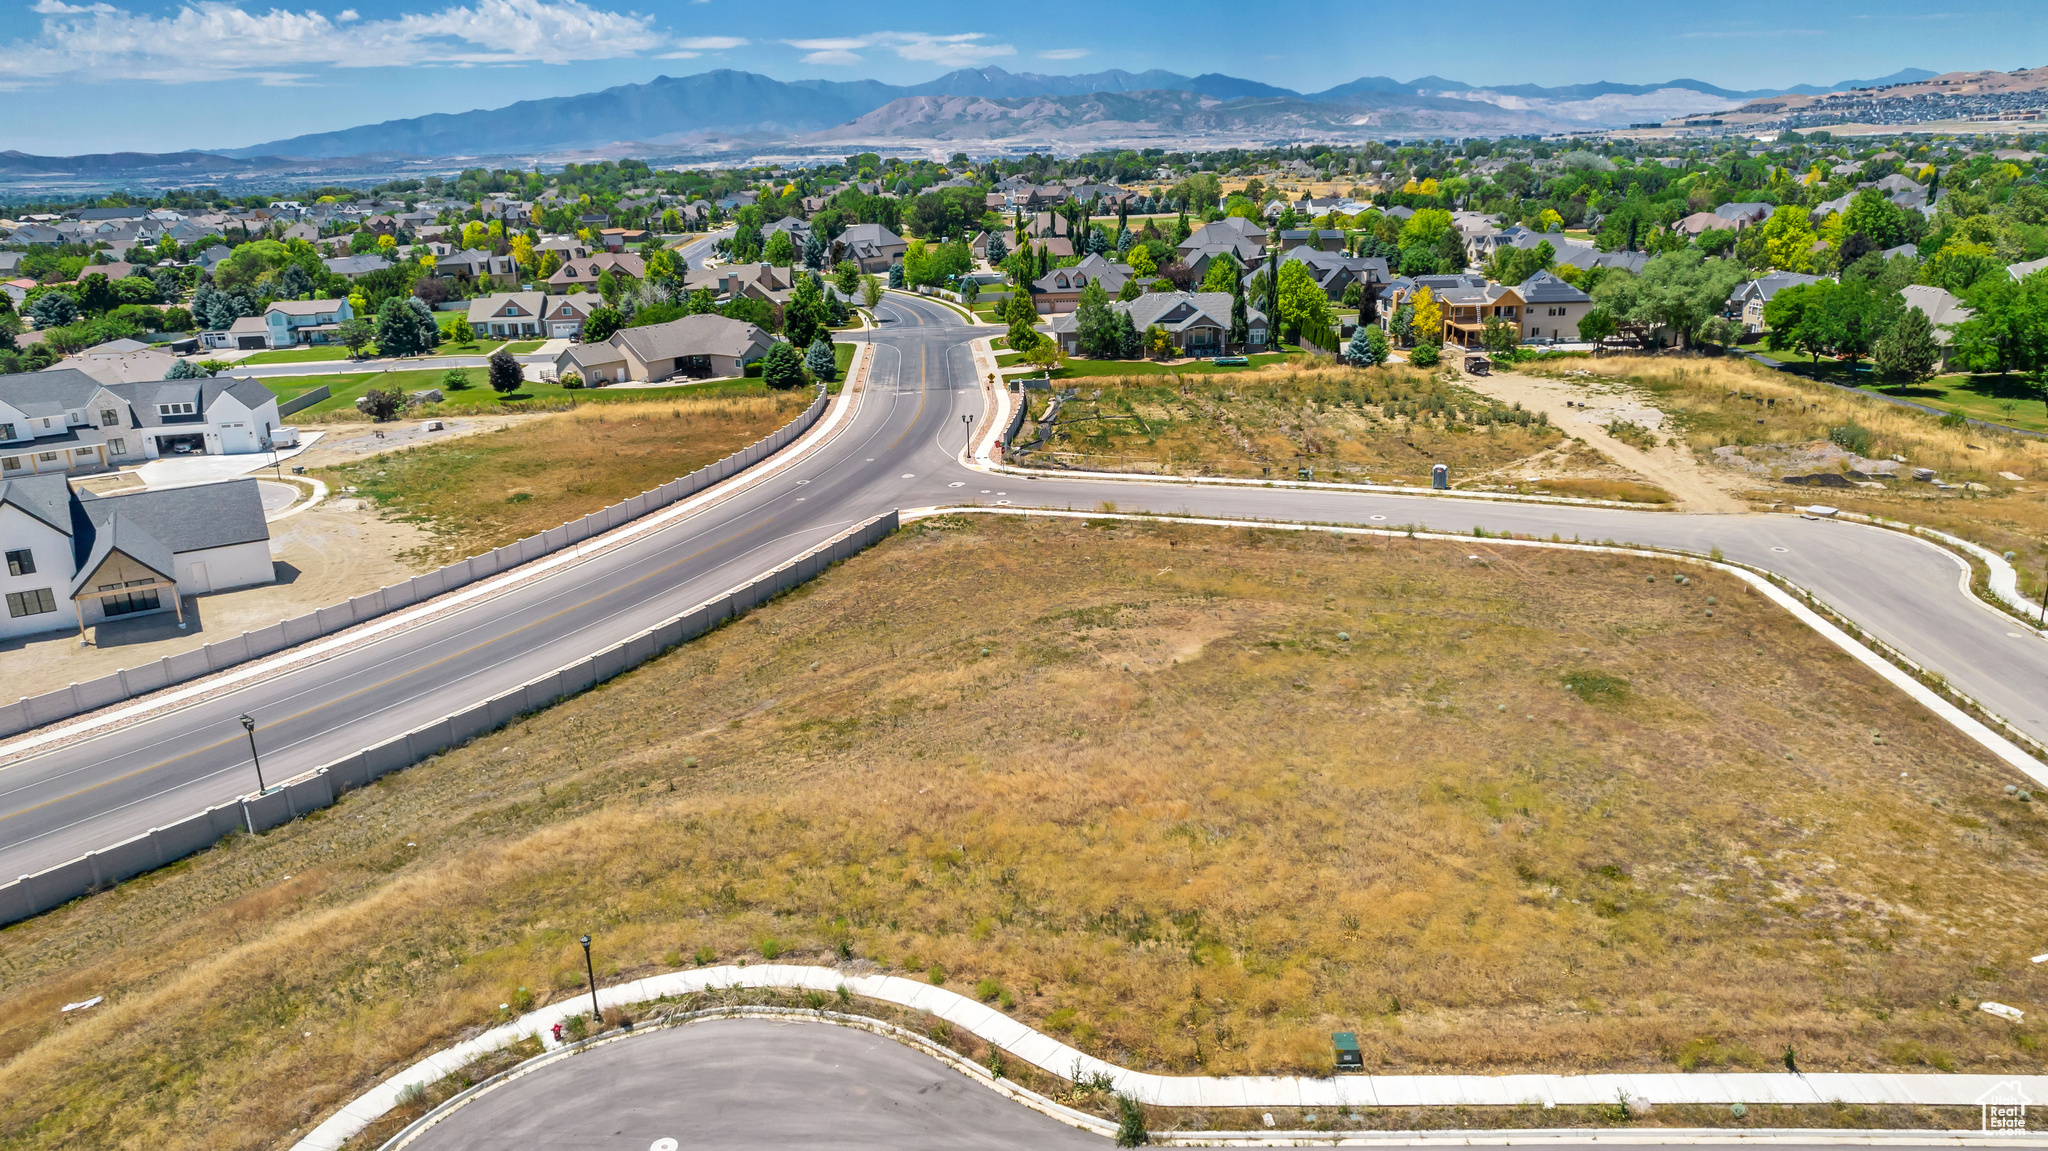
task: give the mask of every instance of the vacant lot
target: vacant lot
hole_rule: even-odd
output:
[[[1017,464],[1173,474],[1293,478],[1312,467],[1318,480],[1427,482],[1434,463],[1447,463],[1460,478],[1536,455],[1564,443],[1563,435],[1533,414],[1494,403],[1475,392],[1404,367],[1366,370],[1280,365],[1223,379],[1205,376],[1113,378],[1080,381],[1077,399],[1063,406],[1043,445],[1012,455]],[[1021,447],[1037,440],[1038,424],[1028,420],[1016,443]],[[1044,416],[1048,400],[1040,393],[1033,398],[1032,418]]]
[[[1619,357],[1542,362],[1527,370],[1600,385],[1616,380],[1634,388],[1671,417],[1677,432],[1704,462],[1714,463],[1714,448],[1732,448],[1753,463],[1749,495],[1757,501],[1816,502],[1947,531],[1999,551],[2014,551],[2024,591],[2040,596],[2044,564],[2048,566],[2048,441],[1965,426],[1944,426],[1937,417],[1804,380],[1741,360]],[[1843,458],[1820,465],[1784,466],[1785,460],[1845,455],[1830,443],[1831,434],[1856,443],[1856,429],[1868,437],[1859,454],[1875,461],[1902,457],[1901,478],[1862,480],[1871,486],[1817,489],[1776,483],[1776,475],[1846,470]],[[1952,488],[1942,489],[1907,478],[1914,467],[1932,468]]]
[[[595,404],[441,444],[410,449],[320,471],[321,479],[372,500],[391,517],[418,523],[434,534],[435,544],[422,561],[446,562],[523,538],[665,483],[760,439],[801,412],[815,393],[804,389],[796,392],[675,398],[664,402]]]
[[[0,1141],[13,1146],[273,1147],[385,1073],[501,1016],[499,1004],[576,994],[589,930],[602,980],[748,956],[870,961],[987,995],[1022,1019],[1130,1066],[1185,1072],[1324,1070],[1331,1030],[1357,1030],[1371,1066],[1412,1071],[1775,1068],[1791,1046],[1802,1069],[2040,1070],[2038,894],[2048,849],[2040,807],[2004,794],[2012,773],[1731,579],[1696,572],[1680,585],[1670,563],[1453,543],[976,517],[913,528],[787,598],[614,683],[349,797],[336,807],[0,932]],[[1983,998],[2028,1010],[2018,1027],[1976,1010]],[[58,1007],[94,994],[107,1003],[60,1022]]]

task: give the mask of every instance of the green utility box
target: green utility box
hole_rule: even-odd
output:
[[[1347,1032],[1339,1032],[1332,1035],[1336,1067],[1337,1071],[1363,1071],[1362,1056],[1355,1033]]]

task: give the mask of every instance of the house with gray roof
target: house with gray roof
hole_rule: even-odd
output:
[[[1142,333],[1155,326],[1164,328],[1178,354],[1192,358],[1225,354],[1231,326],[1233,300],[1231,294],[1216,292],[1148,292],[1128,301],[1113,301],[1109,306],[1113,312],[1129,314],[1136,329]],[[1049,332],[1069,354],[1079,353],[1079,328],[1077,314],[1070,312],[1054,317]],[[1268,342],[1269,325],[1263,312],[1248,306],[1248,338],[1245,350],[1263,350]]]
[[[251,453],[267,450],[283,429],[275,395],[255,379],[227,377],[111,383],[62,363],[39,372],[0,376],[0,480],[40,474],[88,473],[139,463],[166,455]]]
[[[1356,282],[1371,286],[1388,282],[1392,278],[1385,258],[1349,256],[1340,251],[1326,251],[1304,246],[1289,250],[1280,261],[1282,266],[1292,262],[1303,264],[1332,301],[1341,301],[1349,287]],[[1263,265],[1257,265],[1240,278],[1248,291]]]
[[[1780,291],[1793,286],[1814,283],[1825,277],[1789,272],[1773,272],[1738,286],[1728,299],[1725,315],[1741,321],[1748,333],[1753,334],[1764,329],[1763,310],[1768,301]]]
[[[325,258],[322,262],[328,271],[352,280],[371,272],[383,270],[392,266],[392,261],[384,256],[372,253]]]
[[[1098,254],[1090,254],[1072,267],[1056,268],[1031,283],[1033,305],[1040,314],[1055,314],[1072,311],[1089,283],[1096,282],[1114,299],[1134,274],[1129,266],[1115,263]]]
[[[622,328],[604,341],[574,345],[564,350],[556,360],[557,375],[577,374],[592,385],[626,382],[654,382],[677,378],[720,378],[741,376],[745,365],[763,357],[775,339],[755,324],[707,313],[642,327]]]
[[[261,499],[255,479],[102,496],[72,489],[60,473],[0,479],[0,549],[7,563],[0,585],[8,612],[0,621],[0,637],[92,626],[137,615],[172,611],[184,627],[183,597],[272,582],[275,576]]]
[[[907,252],[907,242],[882,224],[855,224],[847,228],[833,240],[833,263],[852,259],[863,272],[885,272]]]
[[[1590,295],[1549,272],[1537,272],[1516,288],[1523,301],[1522,336],[1524,341],[1577,340],[1578,323],[1594,306]]]
[[[262,316],[267,345],[272,349],[339,343],[339,325],[353,317],[352,306],[347,298],[319,300],[276,300],[268,306]]]
[[[1217,251],[1230,251],[1240,264],[1248,266],[1260,258],[1264,252],[1269,234],[1266,228],[1252,220],[1234,216],[1202,225],[1176,247],[1183,261],[1200,273],[1203,269],[1197,266],[1197,257],[1204,263]]]
[[[1933,327],[1935,341],[1940,350],[1938,361],[1939,369],[1946,370],[1952,346],[1954,327],[1970,319],[1974,314],[1959,298],[1939,287],[1927,285],[1909,285],[1899,292],[1906,306],[1919,311],[1926,315]]]

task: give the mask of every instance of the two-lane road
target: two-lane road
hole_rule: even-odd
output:
[[[595,651],[757,575],[857,521],[892,508],[975,502],[1090,510],[1109,500],[1124,510],[1388,526],[1415,523],[1451,531],[1488,530],[1710,550],[1780,572],[1857,618],[1867,629],[2040,738],[2048,738],[2048,644],[1959,591],[1957,561],[1927,545],[1895,533],[1787,516],[1708,517],[1590,507],[1510,504],[1385,494],[1008,476],[973,471],[957,462],[967,434],[961,416],[981,414],[982,398],[968,342],[979,334],[941,304],[893,294],[880,306],[866,395],[846,427],[804,460],[727,499],[601,554],[548,573],[491,598],[281,675],[65,746],[0,762],[0,876],[37,870],[249,791],[254,783],[237,715],[258,719],[268,779],[282,779],[469,705]]]

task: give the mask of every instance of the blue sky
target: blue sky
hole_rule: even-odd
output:
[[[615,5],[611,0],[359,0],[320,7],[270,6],[245,0],[0,0],[0,87],[9,110],[0,146],[45,154],[224,147],[432,112],[454,112],[729,66],[779,77],[921,82],[966,65],[1054,73],[1162,68],[1190,75],[1213,70],[1310,92],[1365,75],[1439,75],[1473,84],[1651,82],[1686,76],[1737,89],[1882,76],[1902,68],[2007,69],[2048,63],[2048,5],[2039,0],[1780,0],[1776,4],[1646,4],[1638,0],[1588,0],[1556,5],[1480,0],[1445,7],[1374,0],[1284,0],[1262,5],[1196,0],[974,5],[914,0],[878,5],[713,0]]]

